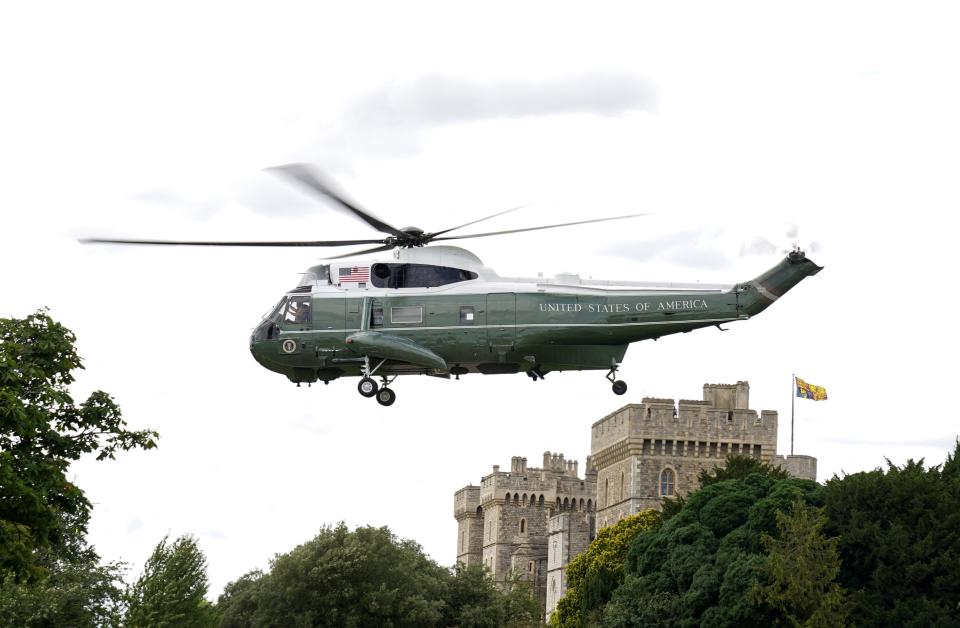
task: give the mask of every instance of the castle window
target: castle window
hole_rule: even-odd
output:
[[[522,534],[526,532],[525,519],[521,519],[520,521],[519,528],[520,533]]]
[[[587,502],[587,510],[588,512],[592,511],[593,507],[593,504],[591,499],[588,499]]]
[[[733,421],[733,411],[728,411],[727,416],[727,422],[730,423]]]
[[[510,493],[506,493],[505,498],[505,502],[508,503],[509,503],[511,498],[511,494]]]
[[[652,411],[650,407],[649,406],[646,410],[646,418],[651,418],[651,411]]]
[[[514,506],[519,505],[519,494],[514,494],[513,499]]]
[[[661,472],[660,479],[660,492],[661,496],[674,496],[675,475],[673,469],[666,468]]]
[[[538,505],[539,507],[543,507],[544,503],[544,497],[542,494],[539,496]]]

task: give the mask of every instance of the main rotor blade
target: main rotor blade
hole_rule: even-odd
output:
[[[368,239],[364,240],[307,241],[191,241],[157,240],[112,239],[100,238],[85,238],[78,241],[84,244],[104,243],[109,244],[142,245],[202,246],[264,247],[326,247],[371,244],[377,243],[383,245],[383,240]]]
[[[394,244],[382,246],[348,253],[336,256],[323,258],[325,260],[329,260],[340,259],[357,255],[385,251],[395,248]]]
[[[431,238],[468,226],[499,216],[521,209],[528,206],[526,203],[488,216],[454,227],[427,235]]]
[[[290,164],[271,167],[266,169],[282,173],[336,203],[374,228],[382,232],[396,236],[404,237],[404,233],[398,229],[378,218],[371,213],[350,202],[322,181],[319,176],[310,170],[305,164]]]
[[[635,214],[581,221],[526,228],[508,230],[475,234],[456,236],[440,237],[434,238],[435,241],[459,239],[475,238],[514,233],[563,227],[584,224],[626,219],[650,215],[650,213],[639,213]]]

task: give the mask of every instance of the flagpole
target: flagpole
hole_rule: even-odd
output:
[[[794,373],[792,376],[791,399],[791,438],[790,455],[792,456],[794,452],[794,410],[796,391],[796,378]]]

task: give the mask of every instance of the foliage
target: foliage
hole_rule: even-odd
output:
[[[636,537],[627,555],[624,581],[603,609],[602,620],[604,626],[668,625],[673,626],[771,625],[780,617],[774,608],[754,604],[748,594],[762,577],[766,557],[760,542],[761,535],[776,533],[776,512],[787,510],[794,501],[817,505],[822,504],[822,487],[811,481],[784,478],[778,469],[748,463],[735,467],[741,476],[747,467],[754,470],[741,477],[718,479],[718,471],[706,475],[703,488],[689,495],[681,510],[656,530]]]
[[[268,574],[248,582],[219,601],[224,617],[238,618],[227,625],[350,626],[374,625],[391,626],[437,626],[444,615],[445,605],[443,598],[449,573],[426,557],[417,543],[410,541],[398,541],[387,528],[362,527],[351,533],[343,523],[334,528],[326,527],[313,539],[274,559]],[[236,602],[242,598],[252,610],[242,614],[236,610]]]
[[[128,594],[129,605],[124,623],[131,627],[204,627],[217,625],[216,610],[204,597],[208,589],[205,558],[193,536],[185,535],[168,544],[168,536],[160,541],[146,562],[143,573],[131,587]]]
[[[26,628],[40,628],[66,626],[119,626],[123,603],[123,592],[121,588],[123,568],[121,564],[115,563],[100,566],[98,557],[91,549],[86,549],[80,556],[69,561],[50,559],[48,552],[39,558],[49,575],[39,582],[18,582],[12,574],[8,574],[0,584],[0,626],[20,626]]]
[[[222,616],[222,628],[244,628],[256,626],[457,626],[463,628],[540,626],[540,603],[532,595],[529,585],[515,577],[509,577],[503,590],[497,588],[483,567],[458,565],[452,573],[429,559],[416,542],[397,539],[387,528],[360,527],[352,532],[342,523],[335,527],[324,527],[315,538],[287,553],[274,558],[268,573],[254,571],[227,585],[216,606]]]
[[[790,478],[789,473],[785,470],[753,457],[737,455],[731,455],[727,457],[724,465],[715,467],[709,470],[704,469],[699,472],[698,479],[700,488],[726,480],[746,478],[752,474],[759,474],[774,480],[780,480]]]
[[[631,543],[638,534],[657,529],[661,523],[661,515],[657,511],[649,510],[625,518],[613,525],[602,529],[586,551],[574,558],[567,567],[567,592],[559,601],[556,609],[551,615],[551,626],[566,628],[578,628],[585,624],[589,615],[608,601],[610,596],[623,580],[625,559]]]
[[[847,618],[846,592],[835,582],[840,570],[840,561],[837,549],[838,538],[827,539],[822,530],[827,520],[822,508],[814,508],[801,501],[793,502],[789,512],[776,512],[778,536],[762,535],[761,542],[768,553],[763,569],[766,582],[755,586],[751,594],[755,603],[767,605],[781,612],[788,626],[829,628],[845,626]]]
[[[448,612],[443,625],[453,625],[464,628],[539,626],[542,613],[539,601],[534,597],[529,583],[520,579],[516,574],[509,574],[503,592],[495,585],[487,570],[481,565],[464,566],[458,563],[455,567],[446,596]]]
[[[72,372],[83,367],[75,348],[75,335],[41,310],[24,319],[0,318],[0,574],[12,574],[16,582],[41,581],[49,572],[38,562],[39,550],[48,549],[61,559],[79,559],[76,541],[84,536],[91,506],[83,492],[65,478],[69,463],[88,453],[95,453],[98,460],[113,458],[117,451],[135,448],[149,449],[155,447],[156,431],[127,431],[119,409],[110,396],[101,391],[94,391],[85,402],[76,405],[67,388],[74,380]]]
[[[839,537],[838,547],[842,564],[838,582],[851,593],[852,615],[860,626],[923,626],[960,625],[960,457],[960,442],[941,468],[936,466],[925,469],[923,461],[908,461],[902,467],[887,463],[887,469],[831,478],[825,489],[826,534]]]

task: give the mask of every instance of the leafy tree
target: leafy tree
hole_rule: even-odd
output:
[[[567,591],[559,601],[556,609],[551,615],[551,625],[560,628],[579,628],[587,623],[588,618],[607,602],[610,596],[623,580],[626,555],[635,537],[641,533],[657,529],[661,523],[661,515],[657,511],[649,510],[625,518],[613,525],[602,529],[586,551],[574,558],[567,567]]]
[[[86,401],[77,406],[67,388],[74,380],[72,371],[84,367],[75,349],[75,335],[41,310],[22,319],[0,318],[0,576],[5,581],[10,574],[16,583],[42,580],[49,572],[37,561],[43,550],[49,550],[60,559],[81,559],[79,552],[88,522],[91,505],[81,490],[66,479],[68,464],[86,454],[95,453],[98,460],[113,458],[117,451],[135,448],[149,449],[155,447],[156,431],[127,431],[119,409],[110,396],[102,391],[93,392]]]
[[[463,628],[540,626],[541,609],[528,584],[515,577],[508,578],[504,591],[497,587],[483,567],[458,565],[452,573],[428,558],[416,542],[397,539],[387,528],[360,527],[352,532],[342,523],[335,527],[324,527],[315,538],[287,553],[273,558],[268,573],[254,571],[227,585],[216,606],[223,617],[221,628],[245,628],[255,626],[369,626],[400,627],[458,626]]]
[[[703,469],[697,474],[700,488],[726,480],[737,479],[744,479],[753,474],[759,474],[773,480],[786,479],[790,477],[789,473],[785,470],[753,457],[737,455],[731,455],[727,457],[724,465],[715,467],[709,470]]]
[[[270,573],[261,577],[246,577],[248,581],[237,587],[227,587],[231,594],[220,598],[219,605],[225,618],[232,618],[229,625],[282,626],[438,626],[446,611],[444,596],[450,576],[448,572],[425,556],[417,543],[406,540],[400,541],[386,528],[362,527],[350,532],[343,523],[334,528],[326,527],[313,539],[272,560]],[[236,610],[240,600],[246,605],[246,612]]]
[[[960,457],[960,442],[941,467],[925,468],[923,460],[906,462],[902,467],[887,462],[887,468],[832,478],[825,486],[826,534],[839,537],[838,549],[842,563],[838,582],[850,592],[851,614],[861,626],[931,626],[960,625]]]
[[[761,543],[769,553],[763,566],[766,583],[756,585],[751,594],[755,602],[771,606],[782,613],[787,625],[797,627],[838,627],[846,625],[847,609],[844,589],[835,581],[841,569],[837,548],[838,538],[827,539],[822,530],[827,521],[822,509],[811,507],[801,501],[793,502],[789,512],[776,512],[778,536],[762,535]]]
[[[127,626],[156,628],[171,627],[204,627],[217,625],[218,616],[214,608],[204,597],[208,589],[205,558],[192,535],[184,535],[169,544],[167,536],[158,544],[146,562],[143,573],[130,589],[128,596],[129,604],[125,618]]]
[[[125,568],[119,563],[101,565],[95,552],[87,548],[81,555],[70,560],[62,560],[51,557],[47,551],[37,560],[48,573],[47,577],[37,582],[18,582],[10,572],[0,583],[0,625],[28,628],[41,628],[65,626],[119,626],[123,608],[122,574]]]
[[[666,625],[675,626],[768,626],[781,618],[776,609],[755,604],[749,597],[750,590],[764,577],[765,552],[760,542],[760,535],[776,533],[776,512],[787,510],[796,500],[815,505],[821,505],[823,488],[812,481],[782,478],[780,470],[758,466],[742,478],[707,481],[704,487],[688,496],[681,510],[656,530],[636,536],[627,555],[624,581],[603,609],[602,622],[604,626]]]

